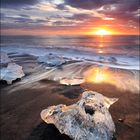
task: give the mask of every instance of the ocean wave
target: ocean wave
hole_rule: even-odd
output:
[[[38,62],[49,63],[54,66],[58,64],[52,64],[52,62],[54,63],[60,63],[60,65],[63,61],[64,64],[64,61],[89,61],[99,65],[116,68],[126,69],[130,69],[139,70],[139,56],[135,55],[130,55],[114,54],[109,54],[101,52],[97,52],[93,51],[93,49],[88,50],[87,48],[83,49],[83,50],[80,48],[79,47],[75,49],[70,46],[70,47],[68,46],[64,48],[65,47],[55,47],[49,46],[46,48],[41,47],[37,47],[29,46],[31,47],[17,46],[8,46],[6,47],[1,47],[1,50],[9,55],[9,57],[16,57],[16,55],[28,54],[31,55],[35,56],[39,59],[37,59]],[[60,60],[61,58],[61,63]],[[50,58],[51,57],[53,58]],[[49,58],[51,59],[48,59]]]

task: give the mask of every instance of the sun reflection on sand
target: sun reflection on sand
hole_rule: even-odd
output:
[[[95,68],[91,68],[84,73],[84,78],[86,83],[90,83],[97,84],[106,83],[116,86],[118,89],[123,90],[128,90],[132,91],[136,93],[139,93],[140,89],[139,86],[138,82],[139,84],[139,73],[135,71],[136,72],[132,71],[127,71],[116,69],[112,69],[105,67],[93,67]]]
[[[102,81],[106,79],[106,78],[105,74],[101,72],[98,70],[96,70],[94,81],[95,82],[97,83]]]
[[[88,82],[99,83],[107,81],[109,78],[109,72],[108,74],[106,69],[94,68],[96,69],[92,69],[87,72],[85,77],[85,81]]]

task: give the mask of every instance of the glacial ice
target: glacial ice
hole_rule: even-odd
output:
[[[50,66],[58,66],[66,62],[65,61],[63,58],[53,54],[49,54],[48,56],[48,54],[44,56],[40,56],[38,59],[39,62],[43,62],[49,65]]]
[[[72,105],[68,106],[62,104],[55,106],[51,106],[41,112],[41,117],[46,123],[50,124],[54,124],[60,132],[60,133],[68,135],[70,137],[75,140],[111,140],[115,131],[115,126],[111,116],[108,110],[111,104],[115,103],[118,99],[114,98],[110,98],[106,97],[99,93],[91,91],[87,91],[83,92],[82,97],[78,102]]]
[[[104,63],[117,64],[117,59],[114,57],[113,56],[107,57],[100,56],[99,58],[99,62]]]
[[[5,67],[1,68],[0,80],[4,80],[7,81],[8,84],[11,84],[13,80],[15,80],[19,78],[22,78],[24,75],[24,71],[23,73],[22,67],[14,63],[9,63],[7,67]]]
[[[7,54],[7,53],[4,52],[0,52],[1,58],[0,63],[2,64],[6,64],[12,61],[10,59]]]
[[[85,79],[84,81],[84,78],[72,78],[74,79],[70,78],[72,79],[64,78],[66,79],[61,79],[60,82],[61,84],[66,85],[79,85],[83,83],[84,83]]]

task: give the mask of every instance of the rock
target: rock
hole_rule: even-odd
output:
[[[40,56],[38,59],[39,62],[42,62],[49,65],[50,66],[60,66],[60,65],[65,63],[65,60],[63,58],[56,55],[51,54],[51,55]]]
[[[11,62],[10,58],[8,56],[5,52],[0,52],[1,58],[0,63],[2,64],[6,64]]]
[[[7,81],[8,85],[9,84],[13,83],[11,82],[19,78],[22,78],[24,75],[22,68],[22,67],[14,63],[9,63],[7,67],[1,68],[0,72],[1,70],[0,80],[4,80]]]
[[[71,138],[75,140],[111,140],[115,131],[115,126],[111,116],[108,110],[111,104],[112,104],[118,100],[119,99],[113,98],[108,98],[99,93],[91,91],[87,91],[83,92],[82,97],[78,102],[72,105],[68,106],[62,104],[55,106],[51,106],[41,112],[41,118],[48,124],[54,124],[56,127],[60,132],[60,133],[68,135]]]

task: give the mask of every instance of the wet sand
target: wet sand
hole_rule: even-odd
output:
[[[87,89],[96,91],[108,97],[112,97],[119,98],[119,100],[111,106],[109,110],[111,114],[115,124],[116,128],[116,133],[115,135],[117,140],[130,140],[134,139],[135,140],[139,140],[140,136],[140,99],[140,95],[138,94],[127,91],[121,91],[119,90],[115,87],[111,85],[105,84],[95,84],[97,85],[89,84],[83,84],[82,87]]]
[[[1,101],[0,112],[0,116],[1,140],[27,140],[25,139],[33,140],[54,140],[57,138],[64,140],[70,139],[66,136],[61,136],[55,127],[47,124],[43,123],[40,117],[40,112],[44,109],[51,105],[64,104],[70,105],[76,102],[80,97],[82,92],[86,89],[95,91],[99,92],[108,97],[114,97],[119,98],[119,101],[114,104],[110,107],[110,112],[115,123],[116,128],[116,132],[115,136],[117,140],[138,140],[140,136],[139,132],[140,122],[139,109],[140,111],[140,95],[138,94],[132,93],[128,91],[120,91],[113,86],[105,84],[91,84],[87,83],[80,86],[67,86],[61,85],[56,82],[46,80],[42,80],[42,81],[34,83],[30,89],[24,89],[16,91],[9,93],[9,91],[4,88],[1,89],[0,99]]]

